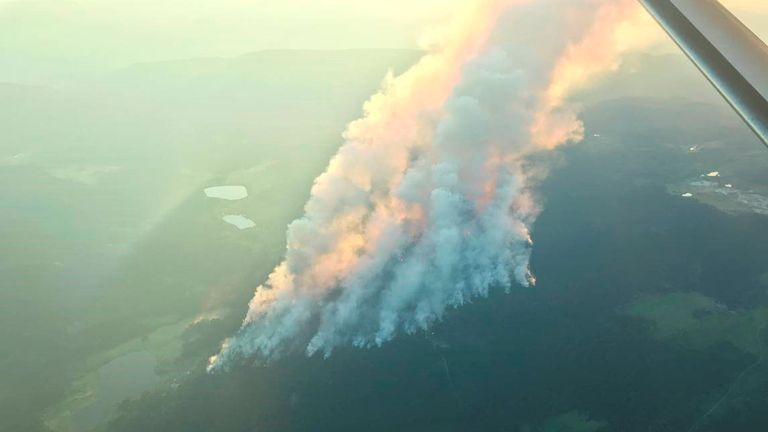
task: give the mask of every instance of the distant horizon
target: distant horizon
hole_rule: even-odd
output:
[[[255,52],[277,50],[420,50],[425,46],[424,39],[433,28],[456,14],[463,2],[456,0],[422,0],[414,5],[401,0],[374,2],[343,0],[310,1],[292,0],[278,4],[269,2],[240,0],[214,5],[201,0],[186,1],[166,0],[149,3],[117,0],[81,1],[16,0],[0,2],[0,81],[36,81],[59,80],[63,76],[79,77],[139,63],[205,58],[231,58]],[[768,6],[760,0],[722,0],[761,37],[768,38]]]

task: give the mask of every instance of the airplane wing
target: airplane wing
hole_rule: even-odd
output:
[[[768,46],[736,17],[716,0],[639,0],[664,29],[764,143],[768,147]]]

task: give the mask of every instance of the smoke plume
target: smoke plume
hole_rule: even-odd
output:
[[[532,168],[525,159],[532,154],[582,139],[583,131],[575,106],[568,104],[568,96],[601,74],[617,67],[621,54],[643,40],[645,20],[635,0],[485,0],[469,5],[457,21],[439,33],[430,53],[402,76],[387,76],[380,92],[365,104],[363,118],[350,124],[345,134],[345,143],[315,183],[303,217],[288,226],[286,259],[256,291],[241,330],[224,345],[219,355],[212,358],[210,369],[224,367],[239,358],[257,357],[267,361],[296,349],[329,356],[336,346],[377,347],[399,334],[423,330],[442,318],[447,310],[488,294],[491,289],[509,289],[536,283],[528,267],[532,244],[529,228],[540,210],[532,194]]]

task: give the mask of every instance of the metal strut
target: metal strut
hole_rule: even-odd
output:
[[[716,0],[639,0],[683,51],[763,142],[768,147],[768,46],[736,17]]]

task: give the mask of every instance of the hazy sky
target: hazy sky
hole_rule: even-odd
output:
[[[261,49],[278,48],[330,48],[415,47],[420,31],[431,21],[437,21],[449,13],[451,0],[396,0],[378,1],[354,0],[40,0],[0,1],[0,61],[63,61],[110,64],[138,61],[206,56],[230,56]]]
[[[80,69],[117,67],[135,62],[207,56],[230,56],[268,48],[321,48],[417,47],[419,35],[431,22],[438,22],[451,12],[453,6],[466,0],[106,0],[0,0],[0,81],[16,75],[23,76],[51,68]],[[722,0],[731,6],[764,37],[768,37],[768,0]]]

